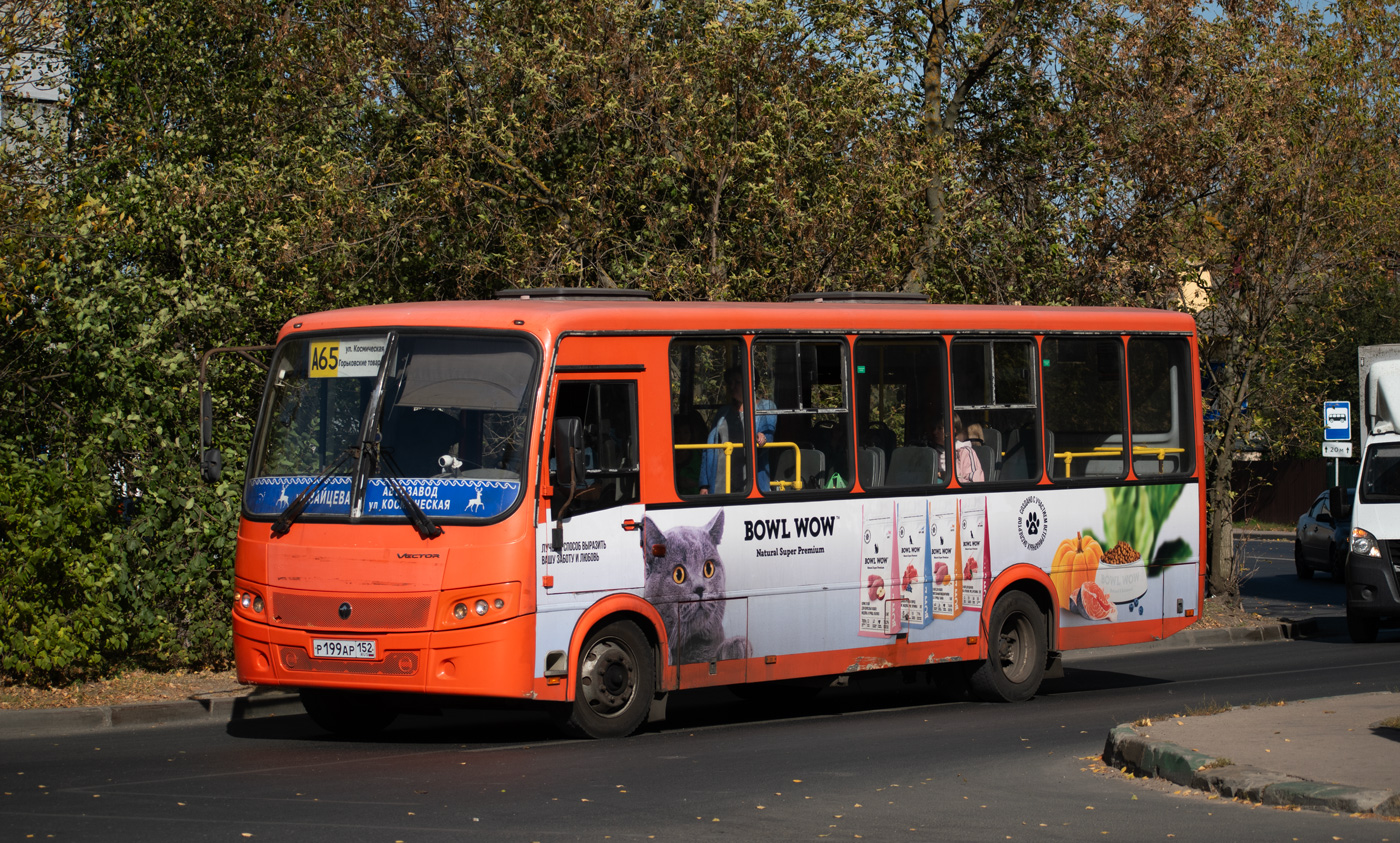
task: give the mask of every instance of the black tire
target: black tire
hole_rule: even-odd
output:
[[[1314,575],[1314,570],[1306,563],[1300,541],[1295,540],[1295,565],[1296,573],[1299,579],[1308,580],[1312,579]]]
[[[988,659],[973,669],[969,677],[970,688],[979,699],[995,702],[1020,702],[1033,697],[1043,678],[1047,655],[1046,617],[1034,599],[1024,592],[1013,591],[1002,594],[992,609],[988,626]]]
[[[345,691],[306,688],[301,690],[301,701],[308,714],[319,727],[335,735],[345,737],[367,737],[379,733],[390,725],[397,717],[399,712],[374,695]]]
[[[563,709],[559,725],[572,735],[603,739],[625,737],[636,731],[648,717],[655,689],[654,656],[650,643],[634,623],[618,621],[593,631],[586,640],[580,652],[575,677],[575,700]]]
[[[1379,629],[1379,620],[1378,616],[1359,614],[1354,612],[1349,609],[1346,616],[1348,633],[1352,641],[1356,643],[1370,643],[1377,640]]]

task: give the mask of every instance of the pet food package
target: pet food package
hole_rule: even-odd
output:
[[[926,566],[929,573],[930,588],[929,611],[933,618],[948,620],[958,617],[963,612],[963,583],[959,561],[960,541],[958,535],[958,508],[955,499],[939,498],[928,504],[928,523],[926,547]]]
[[[898,582],[894,567],[899,557],[894,548],[894,510],[892,502],[876,502],[862,508],[862,548],[860,582],[859,634],[869,636],[888,636],[896,634],[900,630],[901,618]]]
[[[986,594],[990,586],[989,559],[987,555],[987,540],[986,507],[985,498],[960,500],[961,509],[959,523],[962,576],[962,600],[964,608],[980,612]]]
[[[922,628],[927,626],[932,620],[929,610],[931,599],[931,582],[929,557],[927,551],[928,505],[925,501],[901,505],[896,508],[897,520],[898,569],[899,575],[902,624],[907,627]]]

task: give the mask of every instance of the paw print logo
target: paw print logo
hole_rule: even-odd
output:
[[[1043,544],[1049,527],[1047,511],[1042,501],[1036,496],[1029,496],[1022,502],[1017,515],[1017,528],[1020,541],[1025,548],[1032,551],[1038,550]]]

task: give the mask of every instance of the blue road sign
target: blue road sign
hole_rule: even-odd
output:
[[[1324,441],[1351,441],[1350,401],[1326,401],[1324,405]]]

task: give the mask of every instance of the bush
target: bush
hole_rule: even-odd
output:
[[[85,461],[26,457],[10,444],[0,446],[0,665],[6,679],[42,684],[70,681],[103,673],[115,657],[127,652],[130,639],[127,614],[120,598],[121,586],[128,576],[124,566],[106,552],[114,522],[112,508],[103,504],[105,487]]]

